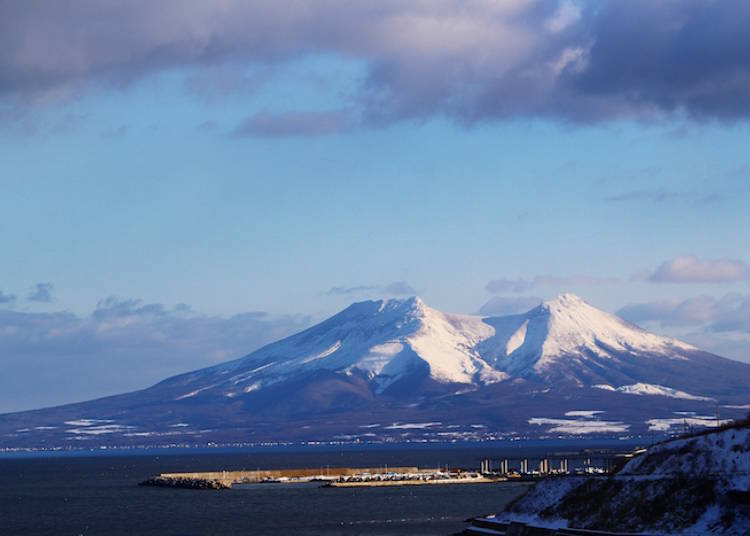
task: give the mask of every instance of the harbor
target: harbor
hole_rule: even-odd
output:
[[[199,489],[230,489],[237,484],[266,484],[319,482],[321,486],[334,487],[372,487],[465,484],[485,484],[509,481],[534,481],[551,477],[611,474],[633,456],[642,451],[617,451],[609,449],[585,449],[580,451],[554,452],[532,457],[522,454],[495,458],[487,457],[480,459],[477,467],[457,467],[441,466],[429,468],[414,466],[338,467],[295,468],[268,470],[259,469],[226,471],[161,473],[140,483],[141,486]]]
[[[194,489],[230,489],[234,484],[275,483],[293,483],[316,482],[327,483],[341,478],[354,476],[373,475],[400,474],[405,475],[419,473],[419,469],[415,467],[368,467],[364,468],[348,467],[328,467],[269,470],[258,469],[254,470],[170,473],[161,473],[138,484],[142,486],[187,488]]]

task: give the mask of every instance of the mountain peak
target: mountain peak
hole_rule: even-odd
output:
[[[378,304],[378,314],[384,314],[389,316],[402,317],[406,319],[424,318],[427,311],[431,310],[420,297],[415,295],[405,298],[398,298],[382,299],[372,303]]]
[[[583,305],[589,305],[584,300],[574,293],[566,292],[559,295],[552,299],[546,301],[541,305],[548,307],[577,307]]]
[[[634,354],[664,357],[670,359],[684,359],[683,352],[697,350],[691,346],[674,339],[653,334],[627,322],[614,315],[598,309],[572,293],[565,293],[545,302],[524,314],[487,320],[495,329],[495,336],[485,347],[492,346],[489,352],[495,359],[495,366],[510,373],[525,376],[546,376],[561,373],[564,377],[579,378],[589,373],[583,370],[601,368],[603,362],[610,361],[615,368],[621,356]]]
[[[415,295],[404,298],[392,298],[383,301],[386,303],[392,303],[406,308],[419,309],[423,309],[427,307],[423,300],[418,295]]]

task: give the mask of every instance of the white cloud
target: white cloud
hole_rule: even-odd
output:
[[[721,283],[741,281],[750,279],[750,267],[744,262],[740,260],[722,259],[717,260],[701,259],[690,255],[676,257],[663,263],[649,276],[649,280],[656,282],[691,283]]]
[[[709,330],[717,332],[736,331],[750,331],[750,294],[734,293],[729,293],[719,298],[715,298],[711,296],[697,296],[682,300],[668,300],[629,304],[619,310],[617,314],[633,322],[653,322],[669,326],[706,326]]]

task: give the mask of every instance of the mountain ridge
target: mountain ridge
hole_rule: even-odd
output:
[[[346,438],[359,441],[428,438],[432,440],[494,438],[512,435],[539,436],[557,433],[646,433],[650,430],[669,431],[685,414],[698,424],[710,425],[717,404],[725,406],[722,413],[741,415],[749,401],[750,365],[715,356],[675,339],[656,335],[596,308],[573,294],[563,294],[519,315],[488,317],[445,313],[427,306],[419,297],[358,302],[314,326],[235,360],[168,378],[144,390],[66,406],[0,416],[0,445],[84,444],[88,441],[135,444],[157,440],[268,440]],[[99,423],[87,426],[65,424],[82,422]]]

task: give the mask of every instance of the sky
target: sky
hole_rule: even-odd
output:
[[[464,0],[349,2],[324,0],[294,4],[265,1],[44,1],[0,2],[0,390],[0,412],[42,407],[143,388],[171,375],[235,358],[322,319],[358,300],[419,295],[431,306],[450,312],[492,315],[521,312],[561,292],[573,291],[594,305],[663,334],[674,335],[720,355],[750,362],[750,55],[750,5],[740,1],[678,1]]]

